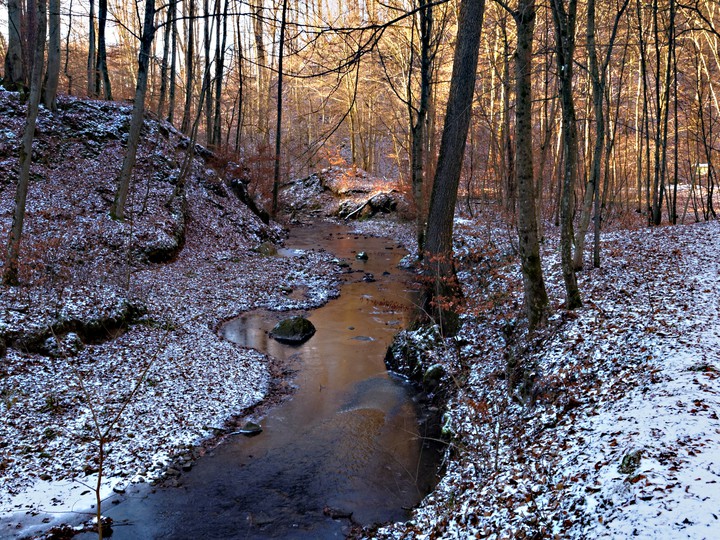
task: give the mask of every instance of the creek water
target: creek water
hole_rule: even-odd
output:
[[[252,438],[237,434],[197,461],[192,470],[181,475],[178,487],[131,489],[113,505],[105,504],[102,512],[115,520],[113,539],[160,538],[185,539],[236,538],[341,538],[347,535],[353,522],[364,525],[408,518],[408,509],[417,504],[436,482],[438,452],[423,436],[420,409],[409,384],[385,371],[384,354],[393,337],[407,321],[413,298],[408,286],[410,276],[396,267],[404,252],[394,241],[348,234],[347,229],[337,226],[295,230],[281,256],[302,256],[302,250],[325,249],[350,263],[340,297],[307,314],[318,330],[303,346],[282,345],[267,336],[273,325],[288,314],[252,311],[221,326],[220,336],[241,346],[252,347],[283,360],[296,370],[294,394],[261,418],[262,433]],[[355,260],[356,252],[367,252],[368,261]],[[366,275],[373,274],[376,280],[368,283]]]

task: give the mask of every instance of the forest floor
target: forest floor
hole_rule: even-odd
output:
[[[93,504],[99,466],[99,433],[106,433],[101,488],[103,497],[113,490],[122,491],[129,482],[150,481],[190,466],[208,442],[216,441],[249,416],[255,420],[265,406],[292,390],[285,367],[254,350],[240,348],[217,337],[219,324],[250,309],[303,310],[319,306],[336,294],[339,269],[328,254],[308,251],[291,257],[275,256],[273,244],[280,244],[285,232],[276,224],[265,225],[235,194],[238,170],[209,161],[206,151],[199,146],[185,188],[175,195],[181,164],[187,154],[187,140],[164,122],[148,121],[144,129],[127,219],[122,222],[108,218],[131,110],[128,105],[61,98],[58,115],[40,109],[22,250],[19,287],[0,287],[0,537],[27,535],[31,525],[47,528],[66,513],[86,511]],[[0,239],[9,237],[17,171],[16,149],[25,115],[16,94],[0,91]]]
[[[590,261],[578,278],[585,306],[569,313],[563,306],[564,291],[555,234],[549,229],[542,260],[552,309],[547,326],[531,336],[521,322],[522,293],[513,231],[486,212],[474,218],[456,221],[455,246],[466,303],[462,330],[455,340],[445,340],[445,352],[430,351],[424,365],[440,363],[445,367],[447,385],[452,388],[444,430],[451,437],[445,476],[408,522],[368,532],[372,538],[685,538],[716,538],[720,526],[720,232],[719,221],[680,226],[615,230],[602,234],[602,268],[592,269]],[[412,333],[408,337],[421,342],[426,336]]]

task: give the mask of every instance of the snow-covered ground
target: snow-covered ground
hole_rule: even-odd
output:
[[[58,116],[41,110],[21,257],[21,287],[0,287],[0,537],[27,535],[28,517],[62,522],[64,511],[86,511],[94,502],[98,469],[100,432],[105,436],[102,493],[123,489],[130,481],[148,481],[190,464],[207,442],[227,431],[242,416],[287,386],[277,385],[284,369],[259,352],[236,347],[216,335],[219,324],[250,309],[303,310],[318,306],[337,293],[336,268],[330,254],[307,252],[290,257],[265,256],[262,249],[281,241],[282,231],[276,224],[264,225],[234,194],[218,170],[197,157],[182,196],[172,197],[184,152],[183,138],[165,123],[147,122],[126,221],[112,221],[107,214],[122,156],[121,141],[130,110],[127,106],[62,98]],[[0,238],[8,238],[14,195],[15,145],[23,120],[16,96],[0,90]],[[173,262],[152,262],[159,252]]]
[[[461,259],[461,275],[468,304],[463,330],[445,357],[446,365],[458,382],[456,397],[450,402],[446,426],[454,435],[446,474],[435,492],[428,496],[410,522],[382,529],[369,536],[389,538],[718,538],[720,527],[720,227],[718,222],[605,233],[601,269],[587,269],[579,275],[584,307],[570,314],[562,308],[563,288],[554,239],[544,247],[544,268],[553,307],[548,326],[531,339],[516,320],[521,300],[516,261],[506,229],[479,219],[458,222],[456,250]],[[523,380],[507,368],[510,360],[521,363]]]

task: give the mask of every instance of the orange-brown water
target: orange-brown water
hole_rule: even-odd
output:
[[[408,275],[396,267],[404,253],[393,241],[350,235],[340,226],[296,231],[287,244],[295,249],[325,249],[350,262],[354,271],[348,273],[339,298],[308,314],[318,331],[309,341],[298,347],[279,344],[266,334],[283,314],[264,312],[251,312],[225,324],[219,332],[226,339],[288,360],[297,371],[295,395],[270,411],[261,422],[264,432],[253,438],[237,435],[197,462],[191,472],[182,475],[180,488],[130,490],[120,502],[103,512],[115,519],[115,538],[314,538],[343,538],[349,530],[350,519],[333,519],[329,514],[352,514],[352,520],[363,525],[407,518],[409,510],[434,486],[438,455],[424,441],[411,386],[386,371],[383,358],[393,336],[406,322],[413,304]],[[369,254],[368,261],[356,261],[353,255],[361,250]],[[368,271],[377,281],[362,281]],[[286,256],[298,254],[288,249]]]

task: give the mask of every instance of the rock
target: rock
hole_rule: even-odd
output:
[[[323,514],[333,519],[351,519],[354,512],[340,509],[334,508],[327,506],[325,506],[323,510]]]
[[[271,331],[270,336],[279,342],[291,344],[300,344],[306,341],[312,337],[316,330],[313,324],[308,320],[301,316],[297,316],[279,322]]]
[[[434,364],[428,368],[425,372],[423,376],[423,386],[427,389],[432,390],[439,386],[440,382],[445,374],[445,368],[440,364]]]
[[[630,475],[635,472],[639,466],[641,461],[643,450],[636,450],[629,453],[624,456],[618,470],[621,473]]]
[[[84,345],[77,333],[70,332],[63,336],[58,337],[54,336],[48,337],[43,344],[42,351],[51,357],[56,358],[75,356],[84,348]]]
[[[7,346],[4,338],[0,336],[0,358],[2,358],[6,356],[7,352]]]
[[[262,430],[261,426],[253,422],[248,421],[241,429],[237,431],[238,434],[242,434],[249,437],[254,436],[260,434]]]
[[[366,273],[362,279],[364,282],[368,282],[368,283],[377,281],[372,273]]]
[[[363,251],[357,253],[355,257],[358,261],[359,260],[367,261],[368,259],[369,258],[367,253]]]
[[[263,256],[276,256],[278,253],[277,247],[273,243],[269,242],[264,242],[258,246],[255,250],[258,253]]]
[[[397,209],[397,201],[391,193],[380,193],[371,198],[369,202],[372,209],[372,213],[374,214],[378,212],[385,213],[389,213]]]

